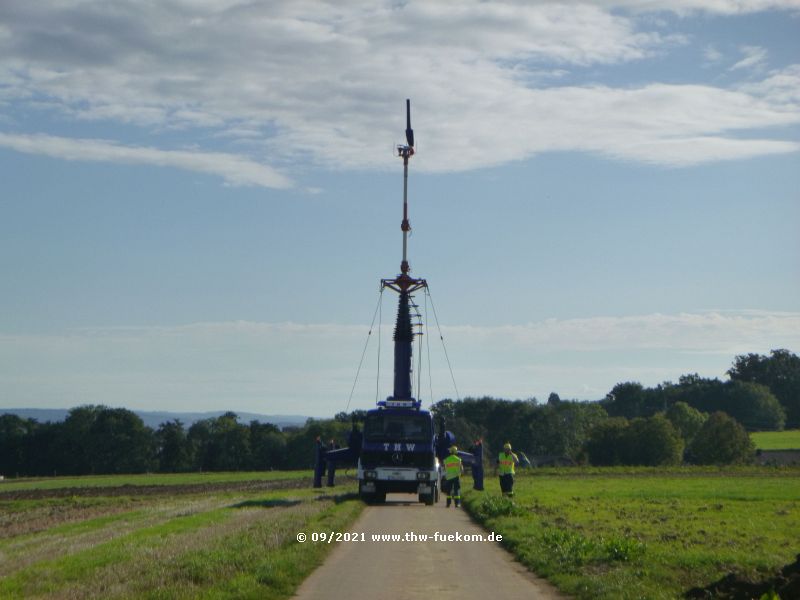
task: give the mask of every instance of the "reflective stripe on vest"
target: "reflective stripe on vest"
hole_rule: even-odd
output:
[[[444,463],[446,474],[446,479],[454,479],[460,476],[461,472],[461,459],[454,455],[450,455],[444,459]]]
[[[513,474],[515,473],[515,463],[513,454],[506,454],[505,452],[501,452],[498,456],[499,463],[499,467],[498,471],[500,475]]]

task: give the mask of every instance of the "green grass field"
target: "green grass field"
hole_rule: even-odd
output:
[[[800,449],[800,430],[788,430],[786,431],[779,431],[757,432],[751,433],[751,437],[757,449],[769,450]]]
[[[518,476],[513,504],[502,500],[496,478],[489,481],[485,492],[468,491],[464,500],[469,511],[489,529],[504,534],[504,543],[525,565],[577,598],[593,599],[644,598],[680,598],[689,588],[707,585],[732,571],[758,581],[794,559],[800,547],[800,469],[741,468],[732,470],[683,468],[666,470],[648,469],[578,469],[540,470]]]
[[[297,532],[344,531],[362,509],[351,480],[331,490],[311,490],[311,472],[299,473],[269,473],[77,478],[2,483],[0,487],[0,598],[251,598],[282,599],[291,596],[296,587],[322,560],[333,545],[296,542]]]

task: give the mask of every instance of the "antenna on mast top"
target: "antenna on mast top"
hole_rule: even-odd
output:
[[[407,275],[410,269],[407,259],[407,235],[412,230],[408,218],[407,186],[408,180],[408,169],[409,159],[414,153],[414,142],[413,129],[411,129],[410,104],[410,99],[406,99],[407,118],[406,137],[407,145],[403,146],[398,146],[398,153],[403,158],[404,168],[403,214],[403,220],[401,224],[401,229],[403,233],[403,255],[401,265],[401,273]]]
[[[410,99],[406,99],[406,114],[407,120],[405,133],[406,139],[406,145],[398,145],[397,148],[398,156],[404,159],[404,164],[407,169],[408,159],[415,153],[414,146],[414,134],[411,125]]]
[[[410,104],[410,99],[406,99],[407,116],[406,137],[407,145],[413,149],[414,145],[414,137],[413,130],[411,127]]]

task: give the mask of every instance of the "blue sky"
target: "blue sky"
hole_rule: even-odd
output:
[[[453,371],[456,393],[435,328],[423,350],[422,401],[456,396],[602,398],[617,382],[634,380],[650,386],[691,372],[722,378],[736,354],[800,346],[800,1],[724,0],[561,2],[243,2],[237,1],[90,2],[65,0],[0,5],[0,407],[69,407],[89,402],[142,409],[247,411],[327,416],[346,408],[378,296],[378,283],[399,271],[402,164],[391,151],[403,139],[405,98],[411,98],[418,152],[410,164],[411,264],[415,275],[428,278]],[[387,291],[349,408],[367,408],[391,392],[390,341],[395,300]]]

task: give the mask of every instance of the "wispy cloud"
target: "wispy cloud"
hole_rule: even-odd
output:
[[[411,95],[416,105],[415,118],[425,161],[418,161],[418,169],[457,171],[523,159],[543,152],[569,150],[675,166],[797,150],[797,145],[764,138],[763,129],[800,123],[800,108],[795,100],[709,86],[651,83],[632,88],[580,83],[576,73],[589,67],[621,65],[650,58],[687,42],[687,37],[637,16],[642,11],[695,11],[734,13],[796,6],[796,2],[686,0],[682,2],[533,3],[465,1],[358,2],[188,2],[168,0],[154,4],[123,0],[112,5],[78,2],[2,4],[0,15],[5,27],[0,35],[0,93],[7,106],[41,110],[78,123],[87,120],[128,124],[157,134],[179,128],[198,132],[197,138],[215,146],[187,157],[175,150],[138,149],[126,151],[156,164],[190,164],[204,171],[223,163],[226,181],[283,187],[288,183],[275,166],[304,160],[335,168],[384,168],[395,164],[386,147],[403,130],[401,101]],[[750,46],[735,72],[763,64],[764,50]],[[219,151],[235,144],[246,144],[250,159]],[[98,156],[120,155],[122,144],[105,143]],[[570,86],[551,74],[573,74]],[[759,139],[751,140],[746,130],[760,130]]]
[[[171,167],[193,171],[218,175],[231,185],[252,185],[273,188],[286,188],[292,185],[291,180],[271,167],[263,165],[245,157],[225,153],[179,150],[163,150],[147,147],[127,146],[104,140],[66,138],[40,134],[30,135],[17,135],[0,133],[0,146],[12,149],[19,152],[41,155],[68,160],[81,161],[108,162],[126,164],[144,164],[165,167]]]
[[[685,15],[697,12],[726,15],[741,15],[770,10],[800,10],[800,2],[796,0],[599,0],[596,4],[618,8],[623,8],[639,12],[670,12]]]
[[[717,63],[723,59],[723,55],[717,48],[712,45],[707,45],[703,50],[703,57],[706,64],[713,64]]]
[[[540,351],[653,350],[731,354],[785,346],[800,347],[800,313],[756,311],[708,311],[699,313],[657,314],[616,317],[597,317],[561,320],[555,319],[529,324],[500,327],[473,327],[453,328],[450,334],[474,340],[480,339],[493,344],[513,344],[517,351],[530,350]]]
[[[800,63],[786,68],[773,71],[763,80],[758,82],[750,82],[740,86],[741,91],[752,96],[766,98],[768,102],[780,103],[786,106],[800,106]]]
[[[47,406],[85,402],[123,404],[145,408],[159,406],[177,409],[188,406],[218,409],[222,404],[244,410],[269,407],[270,412],[288,411],[293,402],[299,402],[314,414],[329,415],[343,409],[351,389],[368,328],[362,325],[266,323],[240,321],[165,327],[128,327],[73,330],[59,335],[0,335],[0,396],[6,405],[32,402]],[[566,396],[598,398],[620,381],[637,380],[652,384],[695,371],[711,376],[722,376],[736,354],[781,348],[800,349],[800,313],[757,311],[710,311],[706,312],[547,320],[530,324],[493,327],[455,326],[442,329],[462,395],[490,394],[506,398],[541,396],[555,389]],[[369,406],[375,399],[378,343],[373,335],[355,399],[359,406]],[[434,398],[454,394],[442,349],[431,344]],[[391,387],[391,367],[385,361],[378,390],[385,394]],[[382,337],[384,345],[392,344],[389,324]],[[423,394],[429,397],[429,385],[423,384]],[[589,394],[585,390],[603,390]]]
[[[758,70],[765,68],[768,53],[767,49],[759,46],[742,46],[740,50],[744,57],[728,69],[732,71],[743,69]]]

